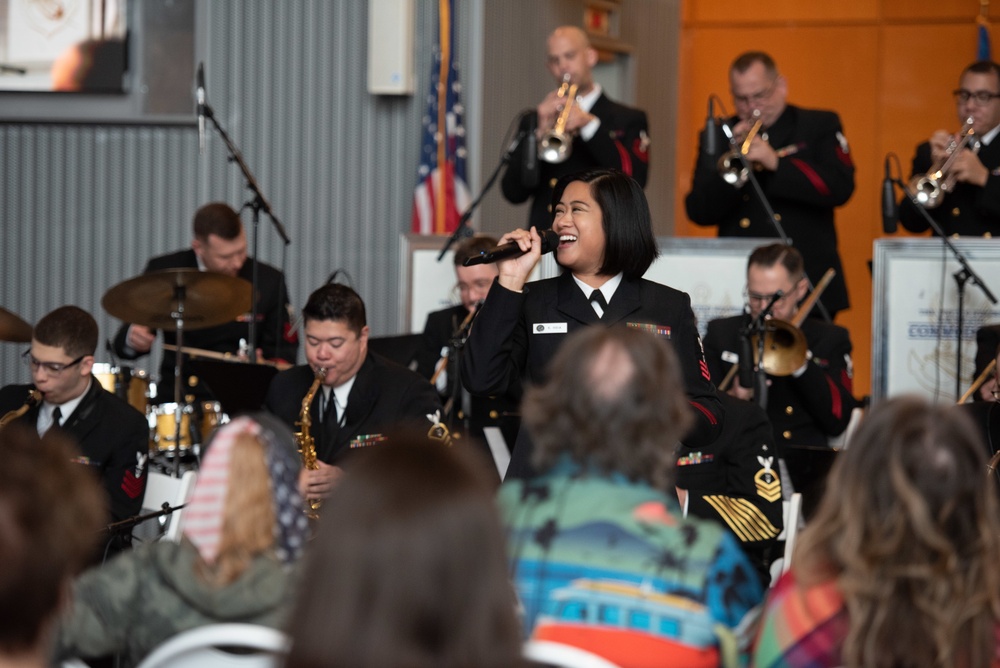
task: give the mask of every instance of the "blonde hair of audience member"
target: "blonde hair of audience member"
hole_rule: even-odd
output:
[[[206,582],[221,587],[233,582],[241,576],[252,561],[254,556],[271,550],[275,542],[273,528],[275,520],[270,479],[265,458],[264,448],[256,436],[246,433],[235,436],[234,454],[230,462],[229,476],[231,483],[228,488],[224,512],[220,550],[215,564],[211,566],[199,559],[196,563],[197,574]]]
[[[285,668],[329,667],[374,668],[403,665],[408,668],[509,667],[521,665],[519,625],[516,618],[514,592],[508,581],[503,535],[486,476],[467,450],[451,449],[416,434],[400,434],[371,449],[358,452],[324,506],[316,539],[311,544],[299,597],[290,627],[294,642]]]
[[[528,389],[522,403],[522,419],[534,439],[533,463],[540,471],[549,468],[565,453],[580,465],[595,465],[603,471],[622,473],[632,480],[642,480],[663,491],[671,490],[675,461],[674,448],[693,422],[676,354],[668,343],[647,332],[634,328],[592,326],[576,332],[561,345],[548,370],[549,383]]]
[[[888,400],[873,409],[833,468],[821,506],[800,536],[792,564],[798,578],[807,587],[835,578],[848,610],[849,630],[841,651],[845,666],[990,666],[995,655],[1000,614],[1000,574],[995,563],[1000,552],[1000,511],[992,482],[987,479],[985,452],[967,416],[912,396]]]
[[[48,640],[58,613],[66,601],[68,585],[72,577],[84,567],[98,545],[100,529],[106,515],[106,499],[96,480],[86,468],[71,461],[79,453],[69,438],[52,430],[40,439],[33,428],[12,424],[0,431],[0,609],[0,665],[11,659],[25,665],[47,665]]]

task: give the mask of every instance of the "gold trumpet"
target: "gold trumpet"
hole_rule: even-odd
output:
[[[950,172],[953,163],[959,154],[972,139],[974,135],[973,125],[974,121],[973,117],[968,117],[958,134],[958,140],[954,136],[946,149],[946,158],[939,160],[927,174],[915,176],[908,182],[907,192],[926,208],[930,209],[938,207],[941,203],[944,194],[951,192],[954,187],[956,179]],[[978,142],[974,150],[978,153]]]
[[[772,318],[765,320],[763,359],[760,359],[759,344],[759,335],[754,335],[751,339],[751,347],[753,351],[754,365],[763,368],[769,376],[787,376],[792,374],[807,362],[808,345],[800,327],[803,322],[835,275],[835,269],[829,268],[807,299],[803,301],[791,322]],[[739,368],[739,363],[734,363],[718,387],[719,391],[725,391],[731,383]]]
[[[718,161],[717,166],[718,171],[723,180],[737,188],[743,187],[749,178],[749,172],[739,157],[747,154],[753,139],[758,133],[762,126],[762,121],[760,111],[755,109],[753,113],[754,122],[738,150],[732,149],[721,156]]]
[[[547,131],[543,134],[539,143],[538,156],[543,161],[555,164],[564,162],[571,155],[572,138],[566,131],[565,127],[572,107],[576,100],[578,85],[570,82],[571,75],[566,73],[558,90],[558,96],[564,100],[564,105],[552,129]]]

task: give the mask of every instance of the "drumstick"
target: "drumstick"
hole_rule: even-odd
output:
[[[191,357],[201,357],[236,363],[251,363],[246,360],[233,353],[222,353],[210,350],[183,346],[183,353]],[[261,359],[257,364],[275,367],[280,370],[284,370],[292,367],[293,365],[283,362],[278,362]],[[163,348],[167,350],[177,351],[177,346],[174,344],[163,343]]]

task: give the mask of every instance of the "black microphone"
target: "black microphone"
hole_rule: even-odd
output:
[[[196,93],[199,137],[199,149],[201,154],[204,154],[205,140],[205,111],[206,95],[203,63],[199,63],[197,74],[197,89]]]
[[[890,162],[889,155],[886,155],[884,165],[884,178],[882,190],[882,211],[883,231],[887,234],[892,234],[897,231],[898,211],[897,203],[895,197],[893,183],[890,172]]]
[[[714,156],[717,151],[717,141],[716,126],[714,114],[714,100],[710,94],[708,101],[708,111],[705,130],[705,140],[703,146],[705,155]]]
[[[470,266],[493,263],[505,259],[525,255],[516,242],[509,242],[497,246],[487,251],[482,251],[480,255],[469,258],[464,261],[463,266]],[[541,233],[542,240],[541,249],[542,254],[550,253],[556,249],[559,243],[559,235],[550,229]]]
[[[522,171],[521,176],[522,186],[527,189],[532,189],[536,188],[539,182],[539,173],[537,149],[537,132],[538,118],[536,112],[532,111],[527,114],[527,127],[525,131],[523,152]]]

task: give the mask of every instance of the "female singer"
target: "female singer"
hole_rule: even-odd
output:
[[[565,271],[558,277],[527,284],[527,277],[541,256],[542,240],[536,229],[517,229],[502,236],[500,243],[516,242],[524,254],[498,263],[499,277],[490,290],[467,340],[462,371],[464,384],[472,394],[500,395],[520,379],[537,383],[544,379],[545,367],[568,332],[591,325],[623,325],[651,331],[671,341],[681,361],[685,386],[696,422],[682,442],[693,447],[712,442],[718,432],[723,411],[706,367],[688,294],[641,278],[658,255],[647,200],[637,181],[616,170],[603,169],[565,176],[556,185],[553,197],[553,231],[560,235],[555,260]],[[519,434],[507,476],[531,477],[530,444],[523,429]]]

